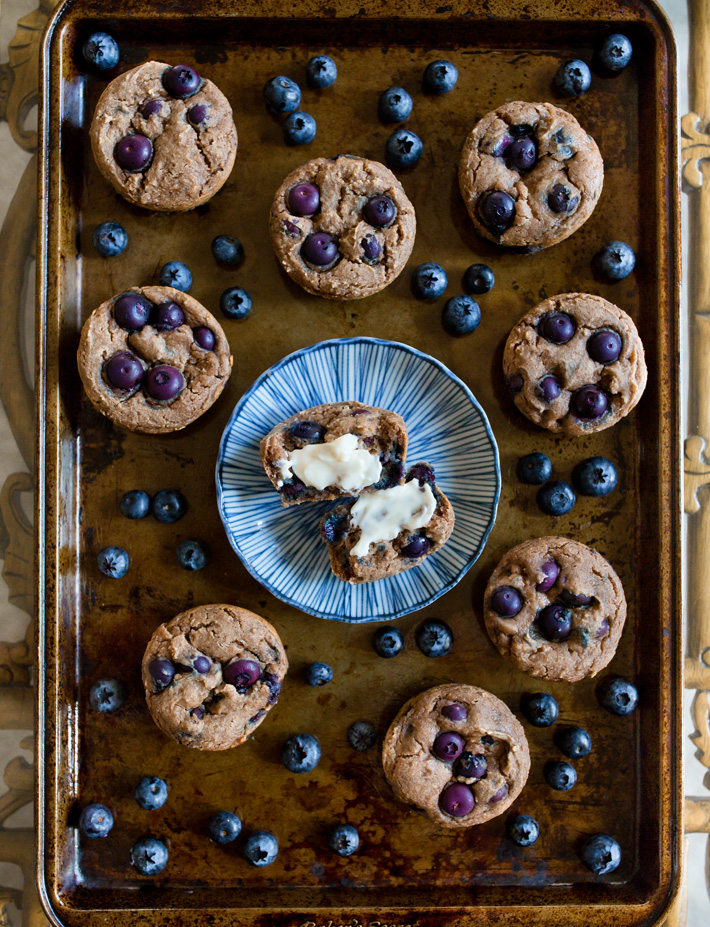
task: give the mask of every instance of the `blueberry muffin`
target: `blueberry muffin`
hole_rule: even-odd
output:
[[[595,675],[609,663],[615,654],[626,619],[626,601],[621,581],[612,567],[598,552],[583,544],[563,537],[551,536],[525,542],[512,549],[503,557],[490,578],[484,595],[484,617],[487,630],[496,648],[517,668],[534,677],[554,681],[574,682]]]
[[[426,556],[437,551],[446,543],[454,528],[454,511],[449,501],[436,485],[433,468],[421,461],[409,469],[402,484],[363,495],[356,501],[337,506],[324,516],[320,524],[321,535],[328,545],[331,567],[336,576],[352,584],[384,579],[419,565]]]
[[[397,798],[424,811],[434,823],[446,828],[464,829],[491,819],[507,810],[523,789],[530,769],[529,749],[523,728],[507,706],[493,694],[474,686],[449,683],[429,689],[405,703],[390,726],[385,737],[382,756],[385,774]]]
[[[506,104],[484,116],[471,131],[464,145],[459,167],[460,189],[470,216],[480,235],[499,244],[536,250],[554,245],[568,237],[589,218],[600,196],[603,183],[603,162],[597,145],[571,114],[548,103],[531,103],[517,101]]]
[[[231,373],[232,358],[226,336],[216,319],[193,297],[170,287],[133,287],[105,302],[94,311],[83,325],[77,357],[79,372],[87,394],[95,408],[118,425],[131,431],[154,434],[177,431],[191,423],[210,407],[221,393]]]
[[[276,193],[270,215],[270,233],[276,256],[287,274],[308,292],[328,298],[346,300],[363,298],[379,291],[392,282],[404,268],[413,247],[416,229],[415,212],[400,183],[391,171],[378,162],[351,156],[340,155],[329,159],[321,158],[310,161],[290,173]]]
[[[302,411],[274,427],[260,444],[261,459],[267,475],[280,494],[283,506],[294,505],[309,501],[320,501],[351,496],[396,485],[402,481],[408,438],[405,422],[397,413],[352,401],[321,405]]]
[[[156,629],[146,649],[142,664],[142,677],[149,711],[159,728],[179,743],[199,750],[216,751],[231,748],[243,743],[263,720],[278,699],[288,663],[280,637],[272,625],[251,611],[230,605],[206,605],[187,610]]]
[[[605,430],[613,425],[632,410],[641,398],[647,381],[647,371],[643,346],[633,321],[623,310],[601,297],[583,293],[566,293],[547,299],[525,315],[510,332],[504,349],[503,369],[507,385],[519,410],[535,423],[555,433],[578,435]]]
[[[222,92],[211,82],[186,65],[171,66],[163,62],[149,61],[112,80],[100,97],[92,120],[90,135],[94,158],[103,177],[129,202],[152,210],[169,211],[189,210],[209,200],[228,179],[236,157],[237,135],[229,102]]]

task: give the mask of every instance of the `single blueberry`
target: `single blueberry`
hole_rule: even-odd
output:
[[[500,787],[492,797],[488,799],[488,804],[495,804],[499,802],[505,798],[508,793],[508,788],[506,783]]]
[[[346,533],[347,529],[347,516],[344,516],[339,513],[329,513],[323,523],[322,530],[322,534],[325,540],[329,543],[337,543],[342,540]]]
[[[107,836],[113,827],[114,821],[112,813],[108,807],[98,803],[94,803],[86,806],[82,811],[79,820],[79,829],[86,836],[90,838],[102,838]]]
[[[139,839],[132,847],[130,853],[131,865],[141,874],[147,876],[154,876],[161,872],[168,863],[168,850],[164,843],[156,838],[150,836]]]
[[[440,59],[428,64],[424,72],[424,83],[425,89],[434,94],[440,95],[452,91],[456,84],[458,79],[458,71],[455,65],[451,61]]]
[[[173,399],[184,389],[184,377],[178,369],[169,365],[159,365],[148,370],[143,380],[143,385],[148,396],[157,401],[168,401]]]
[[[571,486],[563,481],[550,481],[539,489],[537,495],[537,503],[540,509],[546,514],[557,516],[565,515],[571,510],[576,501],[576,496]]]
[[[270,79],[263,88],[263,95],[267,108],[274,113],[290,113],[297,110],[301,101],[301,91],[298,85],[286,76],[281,75]]]
[[[315,185],[308,183],[299,183],[290,189],[287,196],[287,205],[290,212],[296,216],[310,217],[316,213],[320,206],[320,194],[319,190]]]
[[[129,557],[127,553],[123,548],[116,546],[109,546],[100,551],[97,557],[97,564],[99,569],[105,576],[116,579],[122,578],[127,572],[129,565]]]
[[[576,209],[579,203],[579,196],[573,196],[570,190],[566,185],[557,183],[553,186],[548,194],[547,203],[551,211],[557,213],[571,213]]]
[[[565,761],[549,761],[544,768],[544,776],[547,783],[551,788],[557,791],[566,791],[572,788],[576,784],[577,776],[575,769],[571,764]]]
[[[303,145],[311,143],[316,135],[317,129],[316,122],[313,116],[303,111],[294,111],[285,120],[282,127],[285,143],[292,145]]]
[[[153,324],[158,332],[174,331],[185,323],[185,316],[183,311],[180,306],[173,302],[167,302],[157,307]]]
[[[389,197],[384,195],[377,195],[370,198],[364,206],[362,211],[365,219],[372,226],[378,228],[387,228],[394,222],[397,212],[395,205]]]
[[[558,705],[554,697],[547,693],[540,692],[532,694],[524,694],[521,700],[521,710],[524,716],[529,723],[536,727],[546,727],[554,724],[557,720],[559,713]]]
[[[553,642],[561,642],[568,638],[572,630],[572,614],[570,610],[559,604],[550,604],[541,609],[537,616],[537,626],[540,634],[547,640]]]
[[[357,830],[354,826],[347,824],[333,826],[328,833],[328,844],[331,850],[341,856],[348,856],[353,854],[359,847],[359,835]]]
[[[387,139],[385,152],[387,163],[396,169],[402,169],[412,166],[418,162],[423,152],[423,145],[421,139],[413,132],[407,129],[397,129]]]
[[[605,415],[609,408],[609,401],[606,393],[596,385],[590,384],[575,390],[570,400],[570,411],[575,417],[587,421],[595,421]]]
[[[609,72],[619,72],[627,66],[632,56],[632,45],[629,39],[622,34],[613,34],[606,38],[596,52],[595,61],[603,69]]]
[[[493,591],[490,598],[490,606],[492,610],[502,617],[513,617],[519,613],[523,606],[524,600],[521,594],[513,586],[500,586]]]
[[[466,292],[478,295],[487,293],[493,288],[495,281],[494,273],[488,265],[479,263],[469,266],[464,273],[463,280],[463,287]]]
[[[506,161],[509,167],[521,173],[530,170],[536,162],[537,158],[537,146],[533,138],[527,137],[523,137],[511,143],[506,149],[505,154]]]
[[[134,792],[134,797],[137,804],[144,810],[156,810],[163,806],[167,799],[168,795],[168,788],[166,782],[161,778],[154,776],[149,776],[142,779],[137,785]]]
[[[233,685],[237,690],[243,693],[254,685],[261,675],[261,669],[258,663],[254,660],[240,659],[226,665],[223,670],[223,678],[225,683]]]
[[[164,688],[173,681],[175,674],[175,667],[170,660],[163,658],[154,658],[149,665],[149,673],[155,684],[160,688]]]
[[[193,669],[200,674],[205,674],[209,672],[212,666],[211,660],[207,657],[203,655],[199,655],[193,662]]]
[[[157,99],[152,99],[144,102],[139,109],[140,115],[145,119],[149,119],[161,111],[162,107],[162,102]]]
[[[159,276],[159,284],[162,286],[169,286],[181,291],[186,292],[191,288],[193,280],[191,272],[185,264],[179,261],[170,261],[161,268]]]
[[[376,727],[371,723],[366,721],[357,721],[350,726],[347,732],[347,739],[350,746],[358,752],[364,752],[370,749],[375,745],[377,737]]]
[[[400,553],[404,558],[414,559],[422,557],[429,551],[431,544],[429,540],[425,536],[415,535],[410,538],[407,544],[400,549]]]
[[[558,597],[561,604],[569,608],[580,608],[587,607],[592,604],[593,598],[584,594],[575,593],[567,589],[563,589]]]
[[[235,237],[228,235],[219,235],[213,239],[211,246],[212,253],[216,261],[223,265],[231,267],[239,265],[244,260],[244,248],[241,242]]]
[[[404,122],[411,115],[413,104],[412,98],[406,90],[400,87],[390,87],[380,95],[378,103],[378,117],[384,124]]]
[[[452,721],[459,722],[467,719],[468,715],[468,711],[465,705],[460,703],[455,702],[444,706],[442,709],[442,715]]]
[[[453,782],[444,787],[440,796],[439,805],[443,812],[453,817],[463,817],[470,813],[473,809],[475,804],[475,798],[472,789],[467,785],[463,783]]]
[[[516,373],[507,378],[506,385],[510,393],[514,395],[521,391],[525,382],[522,374]]]
[[[278,843],[276,838],[272,833],[264,831],[255,831],[248,836],[245,841],[242,850],[242,856],[252,865],[259,867],[264,867],[269,865],[274,862],[278,853]]]
[[[419,482],[420,486],[428,484],[433,487],[435,480],[435,474],[432,467],[423,463],[419,463],[412,466],[407,472],[407,481],[415,479]]]
[[[515,216],[515,200],[507,192],[495,190],[485,194],[480,200],[478,209],[481,220],[491,232],[499,235],[506,231],[512,224]]]
[[[560,570],[558,564],[553,560],[548,560],[541,565],[540,570],[545,578],[536,584],[536,590],[542,592],[547,592],[556,583]]]
[[[281,755],[283,764],[291,773],[307,773],[312,771],[319,763],[321,756],[320,744],[317,738],[308,734],[296,734],[286,740],[283,746]]]
[[[388,659],[394,657],[401,652],[404,647],[404,640],[402,634],[399,629],[393,626],[384,626],[377,629],[374,634],[372,640],[373,647],[378,655]]]
[[[587,839],[581,848],[580,857],[585,866],[597,875],[610,873],[617,869],[621,861],[621,851],[618,842],[607,834],[597,834]]]
[[[188,120],[192,125],[196,127],[203,124],[206,120],[208,115],[208,107],[203,104],[196,104],[189,109],[187,115]]]
[[[574,335],[576,330],[576,325],[573,319],[567,313],[560,312],[545,315],[538,323],[537,330],[540,336],[555,344],[562,345],[570,341]]]
[[[151,502],[151,514],[160,522],[166,524],[174,523],[184,516],[187,510],[187,501],[180,491],[171,489],[159,491],[153,498]]]
[[[194,95],[200,88],[202,82],[199,74],[191,67],[187,65],[180,64],[169,68],[162,74],[162,84],[166,91],[172,96],[178,99],[185,99]]]
[[[337,78],[337,66],[333,59],[325,55],[319,55],[311,58],[306,65],[306,77],[308,85],[313,89],[325,88],[333,84]]]
[[[479,305],[470,296],[462,294],[452,297],[446,302],[442,311],[442,325],[447,334],[454,336],[463,336],[471,333],[477,329],[481,320],[481,311]]]
[[[210,556],[208,547],[203,541],[196,539],[186,539],[179,543],[176,550],[177,563],[184,569],[190,571],[196,571],[204,568],[209,562]]]
[[[104,377],[110,386],[121,392],[130,392],[140,385],[143,379],[144,371],[141,363],[131,352],[120,352],[107,360],[103,368]]]
[[[463,752],[456,761],[453,769],[454,775],[462,778],[479,780],[485,776],[487,772],[487,762],[486,757],[482,754],[474,754],[470,752]]]
[[[507,821],[506,829],[509,839],[518,846],[525,847],[531,846],[538,840],[540,831],[538,822],[530,816],[526,815],[517,815]]]
[[[338,247],[333,237],[324,232],[318,232],[308,235],[301,247],[301,257],[307,262],[319,268],[326,268],[333,264],[336,260],[338,256]]]
[[[415,635],[416,644],[424,655],[431,658],[438,658],[446,655],[451,651],[454,641],[453,631],[446,622],[435,619],[428,619],[420,624],[416,630]]]
[[[554,87],[561,95],[571,98],[580,96],[589,89],[591,82],[591,72],[588,66],[583,60],[574,59],[561,64],[555,74],[553,81]]]
[[[329,665],[321,662],[312,662],[306,669],[304,674],[306,682],[312,686],[320,687],[332,681],[333,677],[333,670]]]
[[[303,441],[307,441],[311,443],[322,442],[325,434],[325,426],[319,423],[307,420],[301,420],[292,423],[288,429],[289,436],[293,439]]]
[[[104,32],[97,32],[89,36],[82,46],[82,54],[86,63],[99,71],[109,70],[117,65],[120,55],[119,46],[111,36]]]
[[[587,341],[586,345],[589,356],[594,360],[601,364],[606,365],[615,362],[618,358],[620,354],[622,346],[622,342],[620,337],[616,332],[608,330],[594,332]]]
[[[113,257],[122,253],[125,249],[128,243],[128,236],[124,227],[118,223],[113,221],[107,221],[98,225],[94,230],[92,237],[93,244],[98,253],[102,256],[107,257]]]
[[[153,156],[153,147],[151,141],[146,137],[137,133],[133,133],[122,138],[115,144],[113,154],[115,162],[125,171],[131,173],[143,171],[150,163]]]
[[[233,319],[242,319],[250,314],[252,307],[252,300],[248,291],[241,287],[233,287],[224,291],[220,298],[220,307],[224,315]]]
[[[597,689],[597,695],[603,708],[615,715],[622,716],[631,714],[636,708],[638,701],[638,691],[634,685],[621,677],[614,677],[603,682]]]
[[[140,330],[149,320],[154,308],[153,304],[140,294],[134,293],[127,293],[118,297],[114,302],[113,311],[114,318],[117,324],[128,331]]]
[[[615,489],[618,481],[617,469],[613,462],[602,456],[595,456],[587,459],[575,466],[572,472],[572,481],[575,488],[580,494],[598,497],[607,495]]]
[[[544,402],[549,403],[554,402],[560,396],[561,390],[559,383],[555,377],[551,375],[547,375],[540,380],[536,389],[536,393]]]
[[[222,811],[215,814],[210,820],[208,826],[208,832],[210,839],[216,843],[224,845],[232,842],[240,835],[242,828],[242,824],[240,818],[233,812]]]
[[[126,689],[122,682],[111,677],[107,677],[99,680],[92,685],[89,696],[89,701],[92,708],[98,712],[110,714],[120,709],[124,704],[126,697]]]
[[[438,299],[445,291],[448,284],[447,274],[440,265],[432,262],[427,262],[416,267],[412,275],[411,283],[414,294],[417,298],[431,300]]]
[[[540,452],[533,452],[518,459],[516,470],[517,476],[522,483],[534,485],[539,485],[544,483],[550,478],[552,471],[552,465],[550,459],[544,454]]]
[[[141,519],[147,515],[150,507],[150,496],[145,492],[141,490],[132,490],[123,494],[120,501],[119,506],[121,512],[126,518],[133,519]]]
[[[436,737],[432,746],[432,752],[437,758],[447,762],[454,762],[461,754],[465,744],[464,740],[458,733],[450,731],[442,731]]]
[[[216,342],[215,334],[208,328],[204,326],[200,326],[192,329],[194,341],[204,350],[209,351],[214,349]]]
[[[593,269],[608,282],[614,282],[625,278],[633,271],[636,261],[635,251],[628,244],[622,241],[612,241],[601,248],[594,256],[592,260]]]
[[[369,263],[375,263],[380,260],[382,253],[382,249],[374,234],[367,234],[361,241],[361,246],[363,253],[363,259]]]
[[[554,735],[554,742],[558,749],[570,759],[578,759],[586,756],[591,752],[592,746],[592,741],[588,732],[583,728],[576,726],[569,726],[557,729]]]

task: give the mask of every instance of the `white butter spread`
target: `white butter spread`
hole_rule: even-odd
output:
[[[359,498],[350,510],[350,526],[361,530],[361,536],[350,552],[350,556],[362,557],[367,555],[370,545],[392,540],[403,530],[412,531],[427,525],[431,519],[436,509],[436,500],[429,484],[420,485],[418,480],[414,479],[404,484],[365,495]]]
[[[332,441],[307,445],[290,452],[288,461],[277,461],[282,481],[286,481],[294,474],[307,486],[322,490],[329,486],[335,486],[347,492],[359,492],[365,487],[377,482],[380,478],[382,468],[378,456],[359,446],[358,436],[352,434],[345,434]]]

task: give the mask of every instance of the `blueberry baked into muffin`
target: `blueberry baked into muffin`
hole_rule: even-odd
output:
[[[413,247],[416,229],[415,211],[402,186],[392,172],[378,162],[346,155],[340,155],[331,159],[320,158],[308,162],[290,173],[276,192],[270,214],[270,233],[276,255],[286,273],[298,284],[310,293],[328,298],[346,300],[366,297],[384,288],[396,278],[405,266]]]
[[[236,157],[237,135],[230,104],[222,92],[209,80],[187,65],[148,61],[112,80],[100,97],[92,121],[90,132],[93,155],[101,174],[124,198],[138,206],[161,211],[189,210],[209,200],[228,179]]]
[[[563,537],[549,536],[524,542],[512,549],[503,557],[490,578],[484,595],[484,619],[489,636],[500,653],[519,669],[534,677],[548,680],[574,682],[595,675],[609,663],[615,654],[625,622],[627,609],[622,583],[611,565],[595,550],[583,544]]]
[[[358,500],[337,506],[324,516],[320,524],[321,536],[327,542],[332,572],[340,578],[354,584],[382,579],[395,575],[420,564],[424,558],[440,549],[452,534],[455,518],[451,503],[436,485],[433,469],[426,463],[420,462],[408,469],[403,483],[363,495]]]
[[[551,104],[513,101],[485,115],[473,128],[464,145],[459,167],[460,189],[473,224],[482,236],[501,245],[537,250],[553,245],[567,238],[589,218],[601,194],[604,173],[602,157],[594,139],[588,135],[571,114]]]
[[[225,334],[218,322],[196,299],[171,287],[132,287],[96,308],[83,325],[77,356],[79,372],[87,394],[96,409],[120,426],[134,432],[158,434],[180,430],[196,419],[212,405],[222,391],[231,373],[232,358]]]
[[[535,423],[553,432],[574,435],[601,431],[613,425],[632,410],[641,398],[647,382],[647,371],[643,346],[633,321],[622,309],[599,296],[583,293],[568,293],[549,298],[527,313],[510,332],[504,349],[503,369],[507,385],[519,410]]]
[[[443,827],[461,829],[482,823],[506,811],[524,788],[530,768],[529,749],[523,728],[507,706],[494,695],[478,687],[460,684],[444,684],[429,689],[406,702],[396,716],[385,736],[382,753],[384,772],[397,798],[424,811],[433,822]]]
[[[201,750],[216,751],[234,747],[244,742],[262,721],[278,699],[289,664],[280,638],[271,624],[252,612],[235,606],[221,604],[200,606],[182,613],[156,629],[146,649],[142,664],[142,676],[148,707],[155,722],[163,732],[181,744]]]
[[[405,422],[397,413],[352,401],[321,405],[302,411],[274,427],[262,441],[260,447],[261,458],[267,475],[280,494],[283,506],[294,505],[309,501],[320,501],[352,496],[396,485],[402,481],[408,440]]]

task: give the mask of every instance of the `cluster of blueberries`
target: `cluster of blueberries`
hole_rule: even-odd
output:
[[[517,477],[523,484],[540,485],[537,495],[537,504],[545,514],[560,516],[568,513],[576,503],[576,492],[586,496],[599,497],[609,494],[616,488],[618,480],[617,469],[613,462],[602,456],[593,456],[577,464],[572,470],[572,484],[559,480],[549,480],[552,473],[552,464],[548,456],[540,452],[534,452],[519,458],[517,465]]]
[[[494,273],[488,265],[477,263],[467,268],[463,276],[463,288],[465,293],[451,297],[445,304],[442,311],[442,324],[445,331],[452,336],[462,336],[475,331],[481,320],[481,311],[479,305],[469,294],[481,295],[487,293],[493,288],[495,281]],[[411,278],[412,291],[418,299],[434,301],[443,295],[448,285],[448,277],[443,267],[435,262],[427,262],[415,268]]]
[[[612,76],[625,68],[630,62],[632,55],[632,45],[628,38],[621,34],[614,34],[607,37],[595,51],[593,62],[596,70],[603,76]],[[588,90],[591,84],[591,71],[588,65],[582,59],[573,59],[567,61],[560,66],[555,75],[553,82],[555,89],[562,95],[569,98],[574,98],[580,96]]]
[[[446,622],[436,619],[427,619],[418,626],[415,632],[416,645],[425,656],[435,658],[445,656],[451,651],[454,641],[453,631]],[[404,648],[404,638],[401,631],[396,626],[388,625],[377,629],[373,635],[372,642],[375,652],[381,657],[388,659],[397,656]]]

